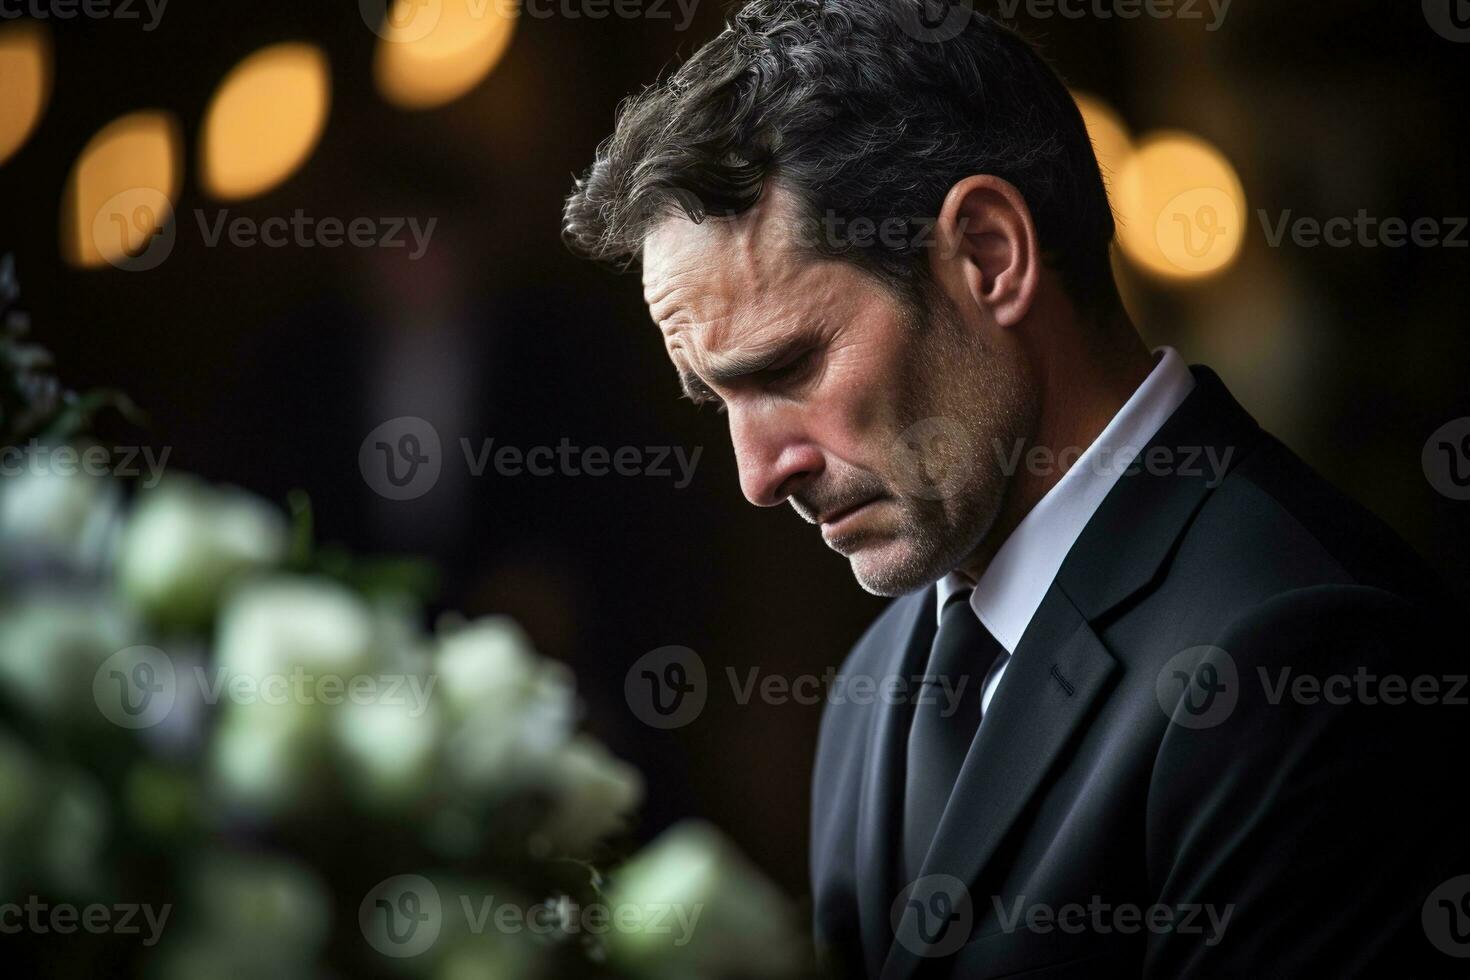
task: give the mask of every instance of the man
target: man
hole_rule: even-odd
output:
[[[1118,302],[1108,259],[1114,221],[1085,127],[1065,87],[1028,44],[978,12],[935,26],[912,0],[756,0],[666,81],[631,100],[567,205],[563,234],[574,249],[596,258],[642,262],[645,298],[688,397],[726,412],[745,497],[760,507],[789,502],[850,565],[863,589],[897,598],[847,657],[844,678],[869,681],[882,697],[827,706],[815,765],[811,864],[818,945],[834,969],[856,976],[1455,976],[1470,948],[1460,834],[1445,795],[1447,758],[1460,758],[1462,657],[1429,634],[1439,588],[1408,549],[1257,426],[1212,372],[1142,343]]]

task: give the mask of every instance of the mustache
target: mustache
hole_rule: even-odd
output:
[[[887,487],[875,477],[865,476],[860,478],[829,486],[813,485],[791,493],[788,498],[792,507],[801,518],[811,524],[818,524],[822,515],[842,511],[875,498],[889,495]]]

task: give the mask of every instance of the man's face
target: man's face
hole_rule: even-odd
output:
[[[797,255],[787,219],[790,199],[777,192],[735,221],[667,219],[648,238],[643,249],[644,296],[689,398],[720,403],[727,415],[743,492],[753,505],[773,506],[787,499],[835,551],[848,557],[860,586],[878,595],[898,595],[926,585],[953,569],[978,548],[993,524],[1009,483],[991,446],[1001,445],[1005,454],[1034,428],[1036,411],[1025,363],[982,311],[946,301],[916,315],[881,285],[848,262]]]

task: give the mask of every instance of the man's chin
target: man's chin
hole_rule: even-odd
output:
[[[927,556],[920,555],[910,542],[901,537],[866,541],[841,550],[849,559],[853,574],[860,587],[871,594],[887,597],[896,597],[926,586],[939,578],[945,572],[928,567],[933,563],[924,560]]]

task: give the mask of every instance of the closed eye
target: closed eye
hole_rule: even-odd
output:
[[[781,395],[787,394],[807,380],[820,361],[820,351],[818,347],[798,348],[768,367],[752,375],[752,379],[764,390]]]
[[[698,406],[709,404],[715,404],[719,413],[724,414],[726,410],[723,400],[696,375],[690,372],[680,374],[681,390],[681,397]]]
[[[792,387],[804,380],[818,360],[819,346],[794,346],[757,366],[736,364],[715,370],[714,375],[722,386],[780,390]],[[683,396],[695,404],[715,403],[719,414],[727,414],[725,402],[705,380],[691,371],[683,371],[680,375]]]
[[[799,380],[815,361],[815,349],[797,350],[788,357],[761,372],[761,376],[766,380],[784,384]]]

